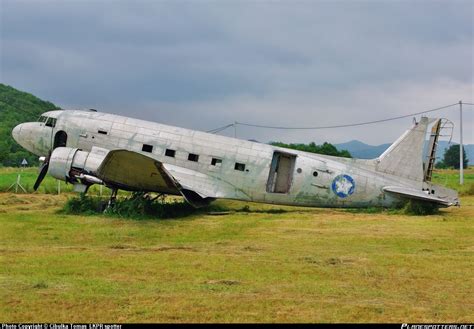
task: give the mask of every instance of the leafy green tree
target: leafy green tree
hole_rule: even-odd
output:
[[[452,145],[447,149],[445,151],[444,156],[442,162],[436,167],[441,168],[452,168],[459,169],[460,167],[460,161],[459,157],[460,153],[460,146],[458,145]],[[466,155],[465,149],[463,147],[463,167],[467,169],[468,163],[468,159]]]
[[[282,147],[307,152],[321,154],[341,157],[352,158],[351,154],[347,150],[343,150],[339,151],[335,146],[329,143],[325,142],[321,145],[317,145],[313,142],[306,144],[299,143],[295,144],[288,144],[280,142],[271,142],[270,144],[274,146]]]
[[[446,169],[448,168],[442,159],[441,161],[440,161],[435,164],[435,168],[440,169]]]

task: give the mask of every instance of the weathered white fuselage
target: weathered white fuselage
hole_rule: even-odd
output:
[[[43,115],[56,118],[55,127],[48,127],[44,122],[26,123],[13,131],[13,136],[23,147],[40,156],[46,156],[54,142],[58,132],[65,132],[67,136],[66,146],[89,152],[94,146],[110,150],[123,149],[139,153],[152,158],[166,165],[182,168],[180,173],[195,186],[199,186],[204,190],[216,192],[214,197],[278,204],[325,207],[349,207],[390,206],[401,201],[397,198],[382,191],[384,186],[394,185],[420,189],[428,186],[423,181],[377,171],[377,160],[359,160],[320,155],[276,147],[270,145],[160,124],[121,116],[90,111],[52,111]],[[285,158],[288,163],[285,173],[289,175],[287,188],[283,187],[284,192],[274,192],[277,188],[268,180],[272,170],[275,177],[275,153]],[[174,150],[174,157],[170,156],[166,150]]]

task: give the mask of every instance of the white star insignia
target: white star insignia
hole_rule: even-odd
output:
[[[353,186],[353,184],[348,180],[344,177],[336,181],[336,189],[337,193],[342,193],[346,195],[348,194],[350,190]]]

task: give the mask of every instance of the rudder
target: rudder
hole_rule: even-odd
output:
[[[423,150],[427,128],[432,121],[433,120],[423,116],[420,121],[407,131],[397,140],[380,156],[376,160],[376,171],[390,174],[419,182],[423,182],[424,178],[423,161]]]

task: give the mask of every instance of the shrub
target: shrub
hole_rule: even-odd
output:
[[[188,216],[198,211],[185,201],[180,201],[164,202],[164,200],[154,200],[143,196],[143,194],[135,193],[131,197],[121,200],[117,200],[113,206],[107,209],[106,213],[119,216],[119,217],[132,218],[159,218],[163,219],[168,218],[172,218]]]
[[[104,210],[107,203],[104,199],[97,197],[92,197],[88,196],[82,193],[78,196],[80,197],[75,197],[68,199],[63,208],[63,212],[70,214],[91,214],[100,213]]]
[[[94,196],[87,196],[83,193],[78,197],[74,197],[68,200],[63,208],[63,212],[70,214],[102,214],[106,208],[105,214],[128,218],[142,219],[149,218],[172,218],[188,216],[202,210],[198,210],[194,208],[185,201],[179,201],[165,202],[161,199],[156,200],[148,197],[142,193],[133,193],[130,197],[116,200],[112,206],[106,209],[108,201],[107,199]],[[207,207],[203,210],[209,210]]]
[[[405,205],[402,212],[408,215],[420,215],[422,216],[435,214],[439,212],[439,206],[434,203],[424,202],[416,200],[409,200]]]

